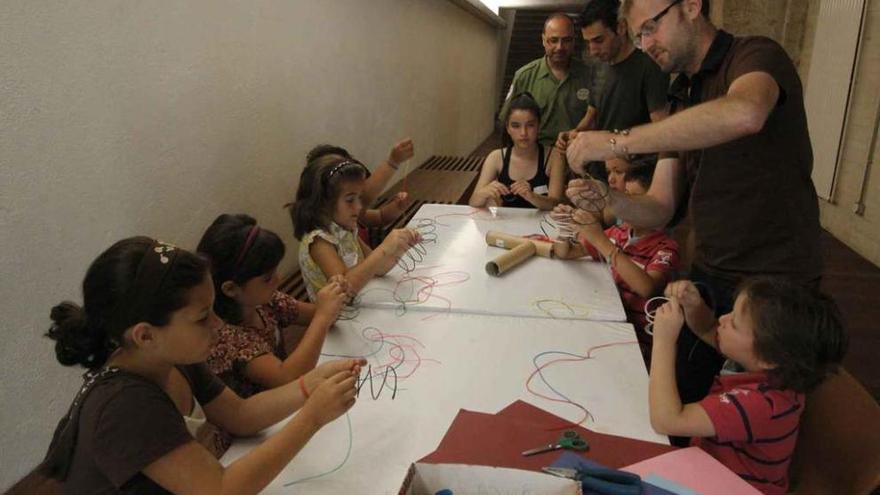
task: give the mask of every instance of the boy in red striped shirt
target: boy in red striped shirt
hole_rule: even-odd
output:
[[[783,280],[763,277],[748,280],[740,286],[732,312],[715,321],[713,311],[704,302],[697,288],[689,281],[674,282],[667,287],[666,294],[670,301],[658,309],[654,322],[653,357],[650,376],[649,398],[652,427],[660,434],[696,437],[694,442],[760,491],[767,494],[784,494],[788,486],[788,469],[797,438],[799,420],[804,407],[805,393],[820,383],[829,372],[833,372],[845,353],[847,342],[836,306],[829,298],[805,287]],[[680,401],[675,378],[676,339],[684,322],[705,342],[716,347],[728,360],[739,372],[722,372],[707,396],[699,402],[683,405]]]

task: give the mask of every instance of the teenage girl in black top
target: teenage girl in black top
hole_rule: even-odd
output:
[[[505,148],[495,150],[488,155],[483,165],[480,177],[469,203],[472,207],[498,206],[536,208],[543,210],[550,210],[563,199],[565,176],[565,166],[562,155],[553,148],[545,149],[537,140],[541,109],[529,93],[523,93],[513,98],[506,119],[506,131],[503,136]]]

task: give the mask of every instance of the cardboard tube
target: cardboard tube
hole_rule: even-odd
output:
[[[530,242],[524,242],[486,264],[486,270],[489,275],[498,276],[506,272],[530,258],[536,254],[536,249],[534,243]]]
[[[489,231],[486,235],[486,241],[488,245],[508,249],[512,249],[524,243],[530,243],[534,245],[538,256],[549,258],[553,258],[553,243],[541,241],[533,240],[496,231]]]

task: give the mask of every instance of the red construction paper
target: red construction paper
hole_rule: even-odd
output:
[[[460,410],[436,450],[419,462],[469,464],[537,470],[549,465],[560,455],[561,451],[552,451],[527,457],[521,455],[523,451],[555,442],[562,435],[560,427],[566,423],[563,419],[521,401],[517,401],[495,415],[464,410]],[[569,426],[590,443],[590,451],[579,455],[610,468],[618,468],[674,450],[671,446],[597,433],[581,427]]]

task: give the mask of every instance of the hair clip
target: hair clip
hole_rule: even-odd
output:
[[[166,264],[170,261],[168,257],[165,256],[166,253],[170,253],[176,249],[176,246],[162,242],[163,241],[156,241],[157,244],[154,248],[154,252],[159,255],[159,259],[162,264]]]

